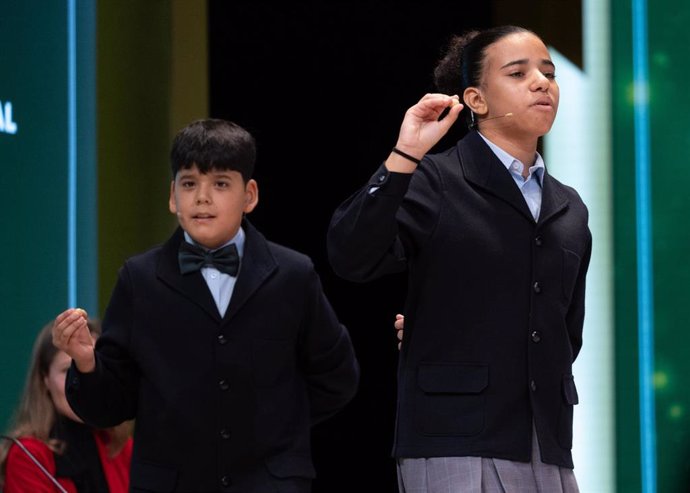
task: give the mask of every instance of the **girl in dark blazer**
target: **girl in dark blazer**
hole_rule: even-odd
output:
[[[558,109],[559,93],[554,67],[545,44],[534,33],[518,27],[506,26],[456,37],[434,72],[439,93],[427,94],[406,112],[395,148],[366,185],[343,203],[334,213],[328,235],[329,258],[336,273],[349,280],[364,281],[407,269],[409,282],[405,311],[405,333],[399,359],[397,415],[393,455],[397,458],[400,490],[407,493],[485,491],[578,492],[571,455],[573,407],[578,400],[571,366],[581,348],[584,311],[585,278],[592,248],[587,209],[576,192],[549,175],[537,150],[538,139],[550,129]],[[471,130],[457,145],[441,153],[428,154],[463,111]]]

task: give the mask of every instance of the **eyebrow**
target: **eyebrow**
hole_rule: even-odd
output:
[[[523,65],[528,63],[530,61],[527,59],[518,59],[520,60],[516,60],[509,62],[501,67],[501,69],[516,65]],[[549,59],[542,59],[540,63],[542,65],[547,65],[552,67],[555,68],[555,66],[553,62]]]
[[[216,178],[223,178],[232,179],[232,175],[227,172],[209,172],[204,174]],[[193,178],[197,176],[194,172],[190,171],[180,171],[178,174],[178,179],[187,178]]]

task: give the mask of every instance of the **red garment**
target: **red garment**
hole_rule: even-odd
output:
[[[16,445],[12,445],[9,450],[6,461],[4,493],[55,493],[59,492],[55,485],[45,476],[34,462]],[[94,435],[107,484],[111,493],[127,493],[129,486],[129,470],[132,452],[132,439],[129,439],[122,451],[113,458],[108,457],[104,437],[96,431]],[[53,453],[46,444],[34,438],[20,438],[20,441],[35,458],[54,476],[56,471],[55,459]],[[73,481],[69,478],[56,478],[60,484],[68,493],[78,493]]]

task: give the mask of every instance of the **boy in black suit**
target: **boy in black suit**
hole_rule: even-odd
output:
[[[338,412],[355,394],[360,374],[350,339],[325,296],[311,260],[304,255],[266,240],[245,217],[258,203],[258,186],[252,175],[255,159],[255,141],[248,132],[231,122],[209,118],[191,123],[176,135],[171,151],[172,177],[169,208],[181,225],[166,243],[125,261],[103,320],[103,334],[94,347],[81,309],[70,309],[57,316],[53,330],[54,343],[75,360],[67,378],[67,395],[71,406],[85,422],[106,428],[131,418],[136,419],[131,476],[131,491],[309,492],[314,474],[310,448],[310,426]]]

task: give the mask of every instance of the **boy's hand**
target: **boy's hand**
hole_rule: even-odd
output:
[[[52,329],[53,343],[56,347],[69,355],[74,361],[80,372],[85,373],[89,373],[95,369],[95,365],[94,342],[87,324],[87,313],[82,309],[77,308],[64,311],[54,320]]]
[[[400,350],[403,337],[404,317],[402,314],[396,314],[396,319],[394,323],[394,328],[396,329],[397,333],[397,337],[400,342],[398,344],[398,350],[399,348]]]

